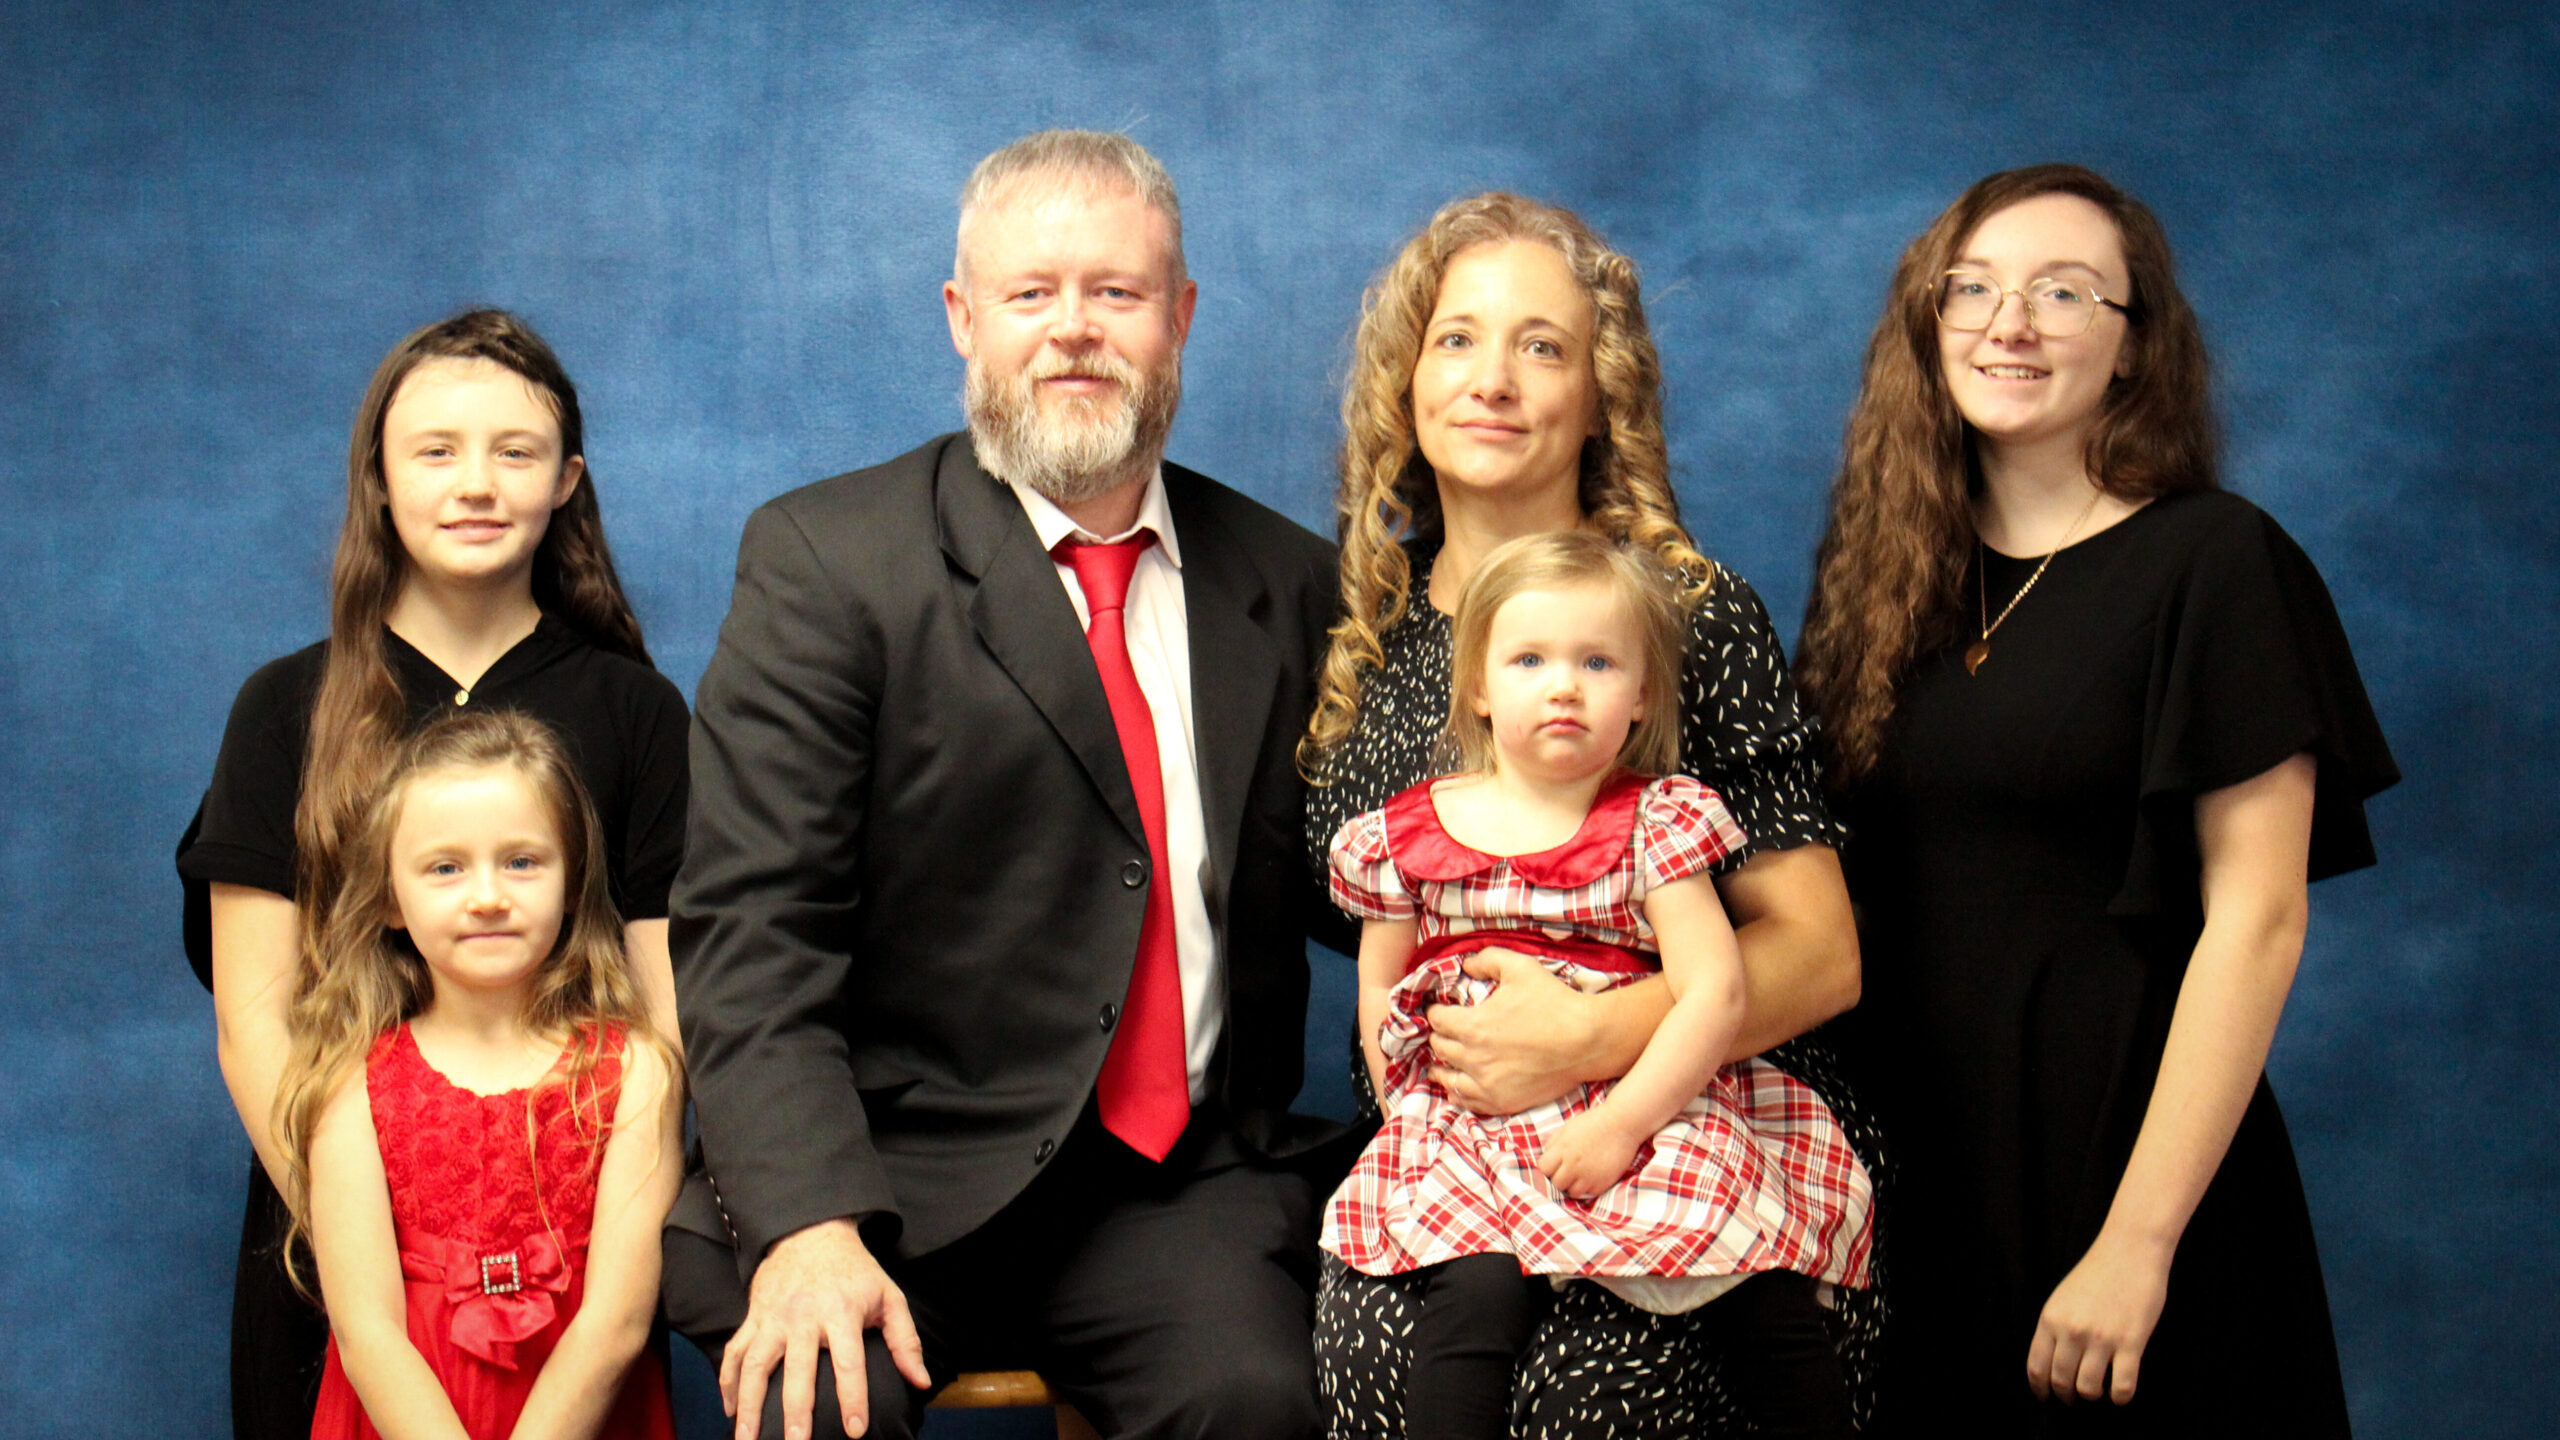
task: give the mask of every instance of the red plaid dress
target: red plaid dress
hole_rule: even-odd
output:
[[[1871,1245],[1871,1184],[1829,1110],[1809,1088],[1758,1059],[1723,1067],[1703,1093],[1637,1152],[1631,1172],[1590,1202],[1564,1196],[1535,1166],[1547,1135],[1608,1092],[1607,1082],[1509,1117],[1474,1116],[1431,1080],[1426,1008],[1436,1003],[1474,1003],[1488,988],[1461,971],[1464,954],[1495,946],[1538,955],[1558,976],[1584,990],[1606,989],[1657,971],[1660,963],[1641,905],[1650,889],[1702,872],[1745,840],[1716,793],[1692,778],[1619,775],[1604,785],[1581,829],[1562,846],[1539,854],[1498,858],[1462,846],[1441,827],[1427,782],[1346,823],[1331,845],[1333,898],[1364,919],[1417,919],[1420,941],[1412,967],[1393,993],[1381,1041],[1388,1067],[1383,1126],[1327,1207],[1323,1247],[1365,1274],[1397,1274],[1475,1253],[1512,1253],[1526,1274],[1592,1278],[1646,1309],[1675,1312],[1699,1305],[1750,1274],[1781,1268],[1837,1284],[1865,1286]]]

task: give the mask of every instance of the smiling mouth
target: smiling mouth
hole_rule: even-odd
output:
[[[1999,364],[1975,367],[1982,373],[1994,379],[2011,380],[2029,380],[2045,378],[2051,372],[2035,367],[2012,364]]]

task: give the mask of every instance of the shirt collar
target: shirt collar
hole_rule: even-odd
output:
[[[1166,559],[1180,570],[1182,562],[1178,539],[1172,523],[1163,480],[1161,464],[1148,478],[1135,523],[1119,535],[1098,537],[1089,534],[1051,500],[1030,487],[1005,481],[1033,524],[1043,551],[1054,551],[1060,542],[1071,537],[1108,543],[1124,540],[1141,529],[1152,530]]]
[[[1532,885],[1570,891],[1593,884],[1616,867],[1634,842],[1636,820],[1649,781],[1633,771],[1619,770],[1605,780],[1578,830],[1564,842],[1538,853],[1501,857],[1474,850],[1447,833],[1431,794],[1438,780],[1426,780],[1396,795],[1383,810],[1390,848],[1399,869],[1416,880],[1452,881],[1487,872],[1508,861],[1515,874]]]

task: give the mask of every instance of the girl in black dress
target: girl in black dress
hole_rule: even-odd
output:
[[[606,825],[608,888],[627,924],[626,942],[651,1022],[675,1044],[665,902],[681,854],[687,717],[680,692],[654,670],[612,564],[584,455],[576,390],[543,340],[511,314],[481,309],[408,336],[380,364],[356,416],[350,448],[347,511],[333,566],[330,639],[265,665],[240,690],[205,799],[180,848],[190,959],[215,996],[220,1066],[255,1152],[233,1315],[232,1396],[237,1435],[307,1440],[327,1327],[319,1312],[293,1292],[281,1262],[286,1217],[270,1178],[280,1164],[270,1133],[270,1109],[287,1050],[285,1015],[295,966],[337,886],[340,843],[404,737],[431,718],[466,708],[517,708],[551,725],[569,751]]]
[[[1340,485],[1343,621],[1335,630],[1308,744],[1310,865],[1323,874],[1326,846],[1345,821],[1452,767],[1440,748],[1450,689],[1451,611],[1459,589],[1490,550],[1520,535],[1586,528],[1647,551],[1680,582],[1689,615],[1681,695],[1683,765],[1725,798],[1749,843],[1714,868],[1718,894],[1737,928],[1749,988],[1745,1023],[1727,1061],[1761,1053],[1820,1092],[1872,1173],[1881,1164],[1866,1118],[1821,1044],[1795,1038],[1856,1000],[1859,958],[1833,845],[1842,837],[1820,795],[1811,738],[1762,603],[1742,578],[1702,556],[1680,524],[1661,429],[1660,366],[1646,325],[1635,267],[1568,212],[1507,194],[1484,194],[1447,205],[1380,276],[1365,304],[1343,407],[1346,435]],[[1651,1315],[1592,1285],[1575,1285],[1558,1297],[1522,1359],[1510,1417],[1517,1436],[1687,1436],[1742,1423],[1717,1374],[1717,1350],[1695,1316]],[[1584,997],[1528,959],[1490,951],[1468,963],[1497,986],[1478,1006],[1435,1009],[1431,1018],[1443,1087],[1478,1113],[1511,1114],[1627,1072],[1670,1004],[1658,979]],[[1317,1303],[1319,1373],[1335,1437],[1402,1437],[1415,1305],[1409,1277],[1368,1277],[1328,1259]],[[1846,1292],[1832,1325],[1856,1404],[1866,1401],[1866,1359],[1886,1311],[1881,1289]]]
[[[1977,1434],[2344,1435],[2348,1421],[2301,1185],[2262,1067],[2303,946],[2308,881],[2372,862],[2360,801],[2396,779],[2327,593],[2302,552],[2266,515],[2217,488],[2204,352],[2156,220],[2105,180],[2075,166],[2035,166],[1976,184],[1905,252],[1869,353],[1805,629],[1800,676],[1826,720],[1831,778],[1849,797],[1851,882],[1863,908],[1867,988],[1857,1030],[1863,1090],[1883,1111],[1898,1170],[1878,1200],[1898,1264],[1883,1413],[1908,1428],[1956,1420]]]

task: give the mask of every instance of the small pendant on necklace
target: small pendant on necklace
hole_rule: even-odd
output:
[[[1965,666],[1969,675],[1977,673],[1987,658],[1989,651],[1987,638],[1972,643],[1966,649],[1963,657]]]

